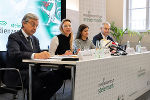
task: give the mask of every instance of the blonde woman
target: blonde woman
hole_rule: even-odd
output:
[[[71,22],[69,19],[63,19],[61,23],[59,28],[61,33],[61,34],[58,35],[53,38],[52,38],[50,46],[50,54],[53,55],[64,55],[62,54],[67,55],[72,55],[72,50],[73,52],[72,46],[73,42],[72,44],[73,40],[73,35],[72,31]]]
[[[72,55],[73,49],[72,50],[73,35],[72,31],[71,22],[69,19],[63,19],[61,23],[59,28],[61,33],[61,34],[58,35],[53,38],[50,45],[50,51],[49,49],[51,56],[56,55]],[[64,67],[66,66],[61,65],[63,66],[59,66],[58,74],[60,74],[61,75],[63,80],[70,79],[71,77],[71,70],[66,68]]]

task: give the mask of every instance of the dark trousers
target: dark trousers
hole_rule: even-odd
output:
[[[32,100],[48,100],[60,89],[62,85],[64,80],[69,79],[70,79],[71,75],[71,70],[64,67],[65,66],[60,66],[58,70],[50,71],[46,71],[44,72],[40,70],[37,70],[37,66],[35,70],[33,68],[32,71]],[[15,86],[20,85],[20,81],[19,76],[17,77],[11,77],[13,76],[17,76],[18,74],[18,73],[11,71],[7,72],[9,73],[5,73],[7,77],[4,79],[9,82],[4,82],[10,86]],[[29,75],[28,77],[29,73],[28,70],[21,70],[21,74],[23,79],[24,88],[28,90],[29,84]]]
[[[32,100],[49,100],[61,87],[63,83],[63,81],[62,77],[58,74],[55,73],[57,72],[49,71],[48,72],[34,73],[32,75]],[[25,83],[24,81],[25,85],[24,83],[25,88],[28,88],[29,81],[27,80]]]
[[[2,72],[0,70],[0,85],[1,87],[2,77]]]
[[[60,65],[59,68],[56,73],[61,76],[63,80],[71,79],[71,69],[69,68],[65,68],[65,66],[64,65]]]

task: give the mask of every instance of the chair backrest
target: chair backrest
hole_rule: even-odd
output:
[[[7,52],[5,51],[0,51],[0,68],[5,68],[6,67],[7,59],[7,54],[6,56]],[[3,78],[3,73],[4,72],[0,71],[0,85],[1,87],[1,83]]]
[[[7,52],[5,51],[0,51],[0,68],[2,68],[6,67],[7,59]]]
[[[23,93],[23,100],[25,100],[25,95],[23,87],[23,83],[22,84],[22,86],[16,87],[15,88],[17,89],[14,89],[14,87],[10,87],[5,84],[6,86],[5,87],[1,87],[2,84],[1,83],[5,81],[3,81],[3,76],[4,72],[0,71],[0,89],[0,93],[9,93],[15,94],[16,97],[16,95],[18,90],[22,89]],[[3,70],[3,69],[7,71],[7,70],[14,71],[14,69],[10,69],[6,68],[7,60],[7,52],[5,51],[0,51],[0,69]],[[20,78],[21,82],[22,82],[22,81],[21,74],[20,76],[21,80]],[[15,70],[16,72],[18,71],[16,70]],[[14,100],[14,98],[12,99]],[[1,91],[2,89],[2,92]]]

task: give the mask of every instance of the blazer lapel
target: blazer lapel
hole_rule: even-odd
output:
[[[30,43],[25,37],[21,31],[21,29],[19,33],[21,34],[19,34],[22,41],[22,45],[23,43],[26,49],[27,47],[27,50],[32,51],[33,51]]]

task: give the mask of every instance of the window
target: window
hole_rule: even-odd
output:
[[[126,0],[127,2],[126,1],[127,6],[126,4],[127,9],[125,10],[127,10],[126,23],[126,27],[127,27],[131,30],[141,31],[145,31],[149,29],[150,29],[149,24],[150,22],[149,21],[150,17],[149,19],[149,12],[150,14],[149,10],[150,6],[149,7],[150,0]]]

